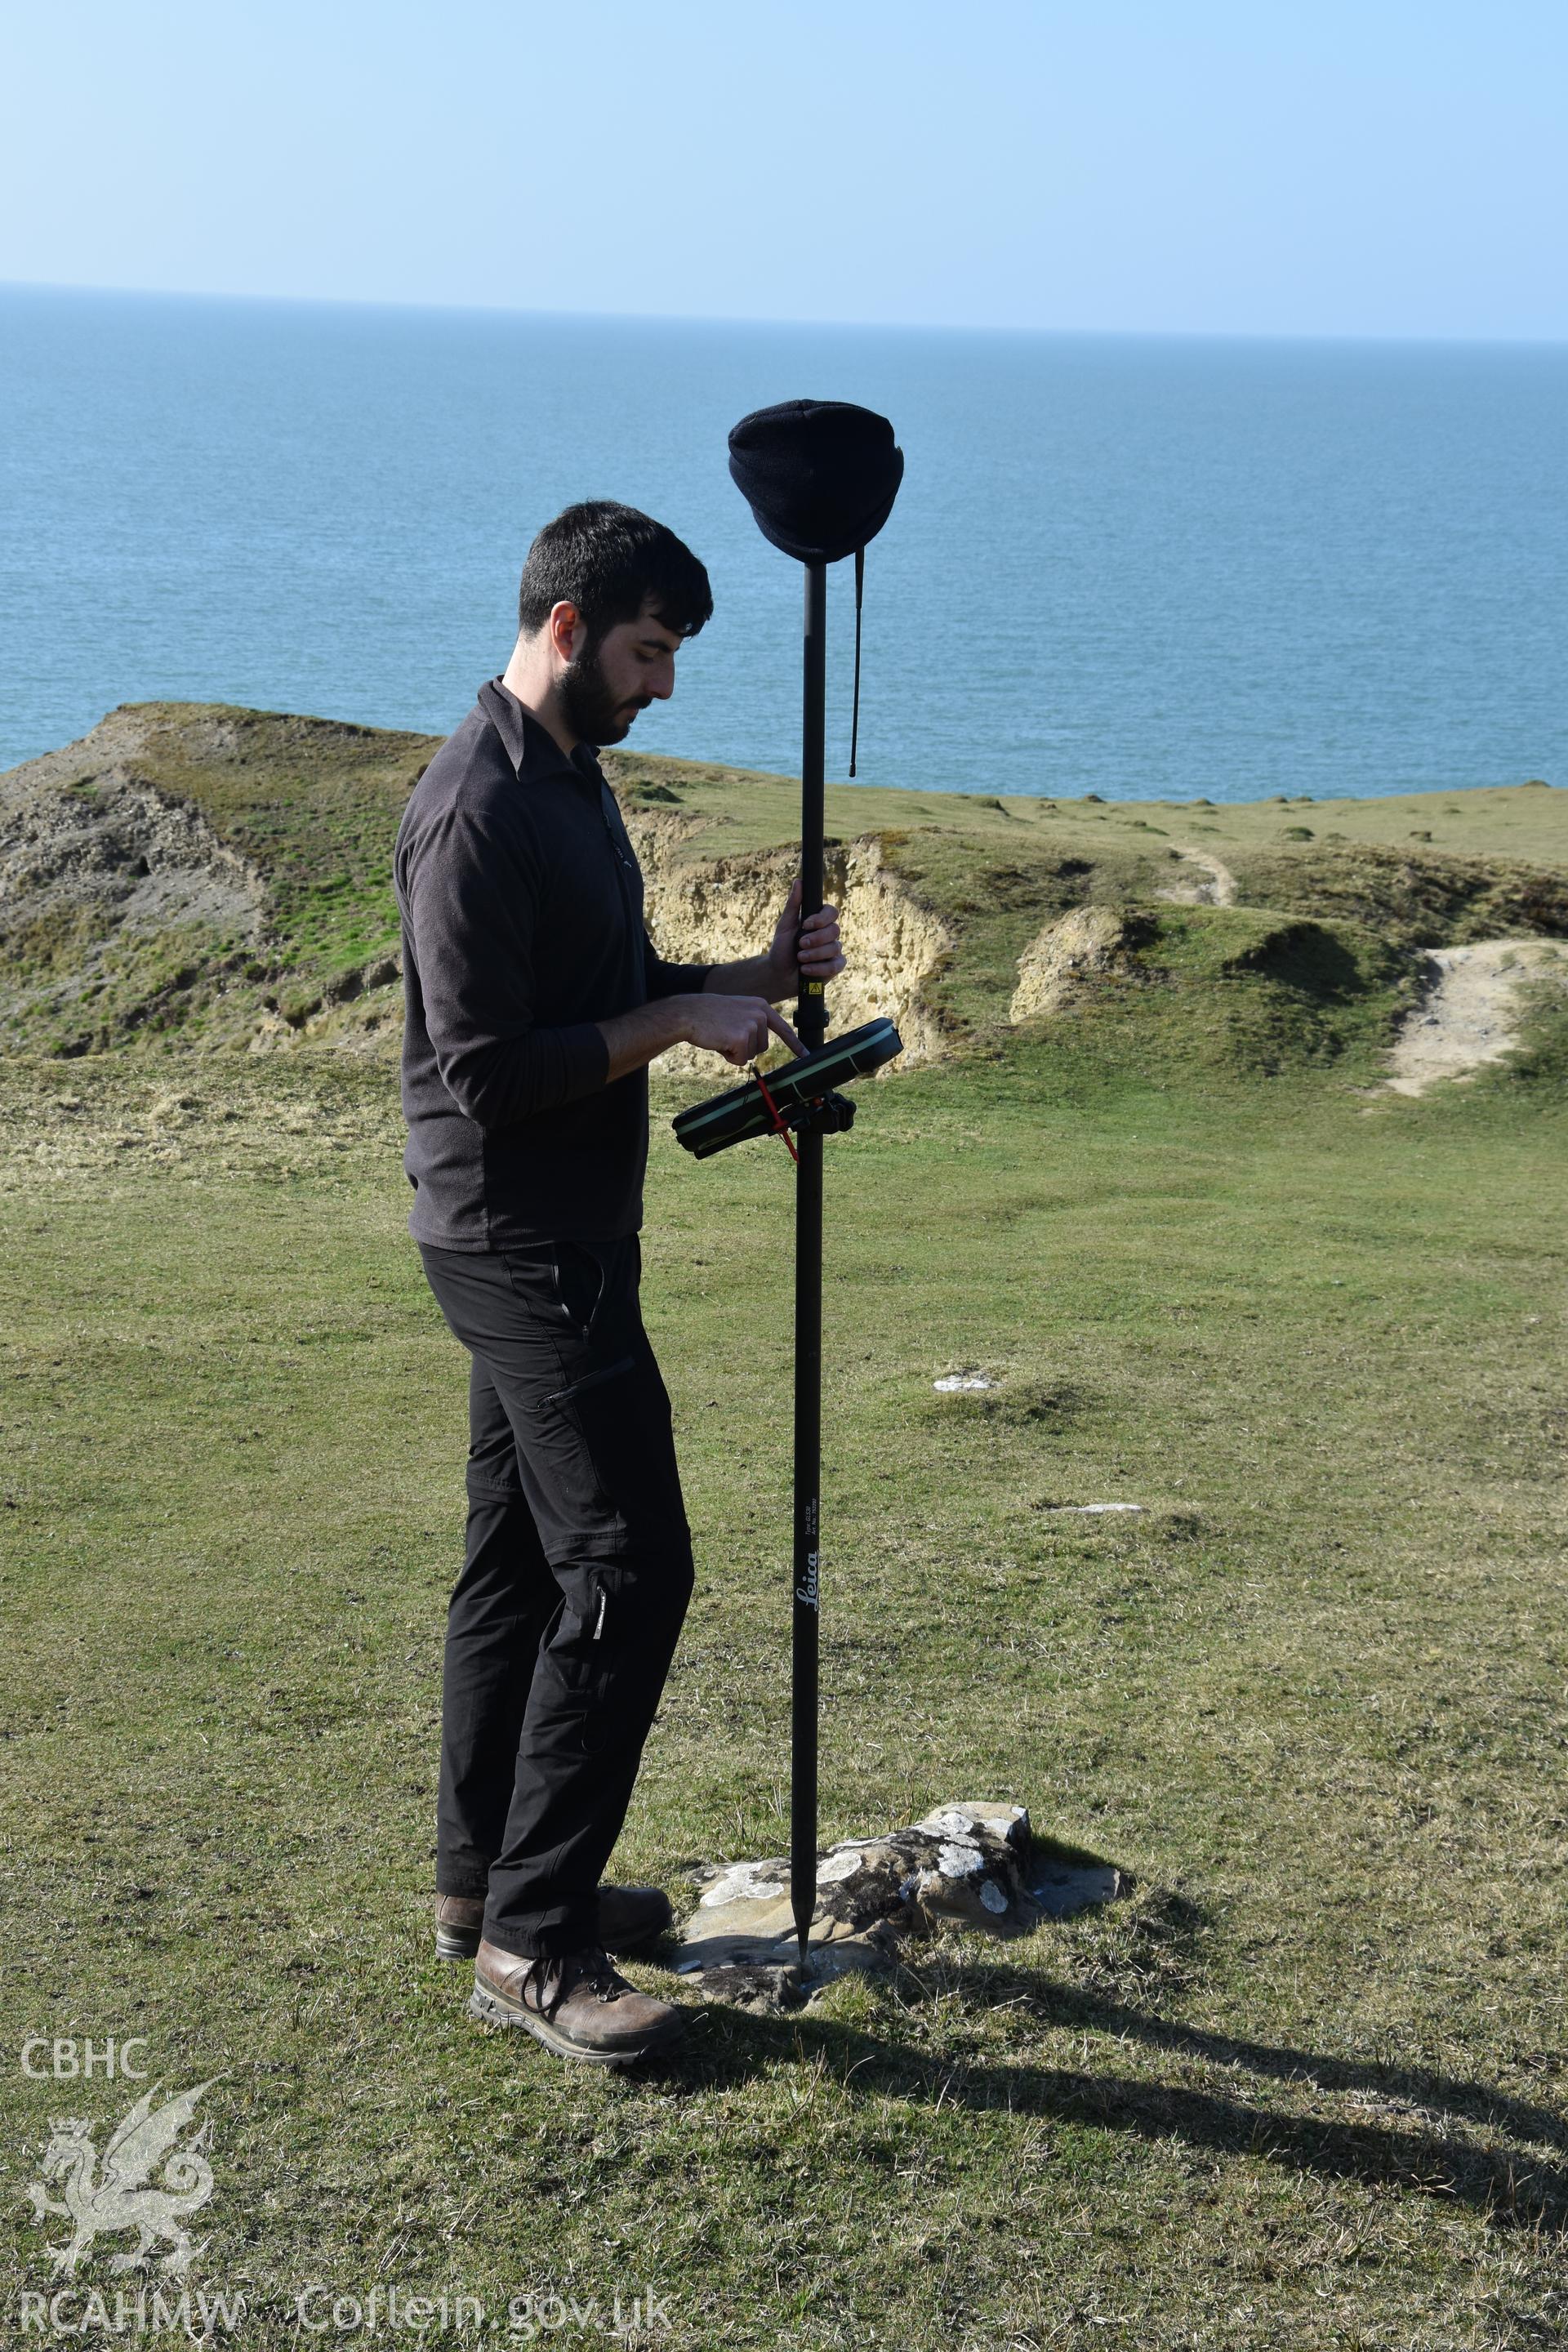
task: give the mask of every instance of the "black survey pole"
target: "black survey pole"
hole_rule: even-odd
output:
[[[903,458],[887,418],[849,404],[797,399],[751,413],[729,436],[730,468],[765,538],[805,569],[802,781],[802,921],[823,906],[826,564],[856,554],[858,611],[859,558],[889,518],[903,473]],[[829,1091],[797,1126],[794,1520],[792,1570],[792,1747],[791,1868],[792,1909],[804,1971],[816,1897],[823,1213],[823,1133],[847,1126],[853,1108]],[[827,1028],[825,983],[812,980],[799,990],[795,1025],[807,1054],[823,1047]],[[898,1051],[896,1031],[884,1023],[891,1050]]]
[[[791,1874],[792,1909],[804,1969],[816,1893],[823,1213],[823,1134],[807,1123],[797,1137],[792,1683]],[[817,911],[824,903],[826,645],[826,566],[821,562],[805,566],[804,683],[802,769],[802,919]],[[808,980],[797,999],[795,1028],[807,1050],[823,1045],[827,1028],[824,982]]]

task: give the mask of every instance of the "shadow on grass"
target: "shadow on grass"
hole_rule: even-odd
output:
[[[1045,2022],[1134,2038],[1151,2047],[1171,2051],[1217,2065],[1237,2067],[1326,2094],[1361,2093],[1464,2117],[1470,2124],[1547,2145],[1568,2156],[1568,2117],[1479,2083],[1459,2081],[1421,2067],[1326,2055],[1201,2029],[1153,2016],[1134,2007],[1067,1988],[1041,1992],[1037,1986],[1033,1999],[1018,2002]]]
[[[1345,2093],[1442,2110],[1444,2122],[1416,2116],[1407,2127],[1330,2116],[1279,2113],[1258,2098],[1142,2080],[1112,2071],[1080,2071],[955,2054],[941,2057],[808,2012],[775,2018],[710,2009],[679,2072],[687,2083],[733,2084],[795,2059],[817,2055],[847,2091],[951,2109],[1045,2116],[1233,2156],[1247,2156],[1321,2177],[1392,2185],[1470,2206],[1501,2226],[1568,2228],[1568,2170],[1523,2146],[1501,2147],[1452,2129],[1447,2118],[1458,2115],[1483,2129],[1568,2152],[1568,2125],[1562,2116],[1480,2084],[1453,2081],[1421,2070],[1329,2057],[1174,2023],[1122,2002],[1009,1976],[1004,1967],[960,1971],[957,1983],[978,2009],[994,2009],[1003,1997],[1043,2023],[1140,2040],[1145,2046],[1331,2095]]]

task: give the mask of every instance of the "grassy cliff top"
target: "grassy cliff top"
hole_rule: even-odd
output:
[[[214,1044],[252,1040],[258,1018],[297,1026],[336,1003],[391,986],[398,936],[389,869],[401,810],[440,739],[220,705],[123,705],[82,740],[0,777],[8,884],[0,904],[0,1025],[15,1046],[75,1054],[174,1032]],[[1169,931],[1225,931],[1224,909],[1250,908],[1331,926],[1356,954],[1409,950],[1489,936],[1568,936],[1568,794],[1540,784],[1379,799],[1226,803],[983,797],[846,783],[827,787],[827,830],[838,842],[874,835],[900,887],[950,926],[954,944],[939,992],[952,1034],[982,1033],[1004,1021],[1018,956],[1040,925],[1080,905],[1192,908],[1160,919]],[[638,833],[651,881],[712,861],[746,861],[796,839],[799,790],[791,779],[624,751],[606,754],[606,771]]]
[[[1382,846],[1415,856],[1504,858],[1568,867],[1568,794],[1539,782],[1462,792],[1327,801],[1274,799],[1237,803],[984,796],[906,791],[890,784],[830,783],[826,793],[828,830],[840,835],[928,828],[963,838],[984,851],[1019,845],[1036,831],[1054,849],[1102,853],[1112,845],[1141,852],[1161,835],[1211,843],[1218,852],[1274,853],[1299,859],[1310,842]],[[222,838],[265,866],[281,897],[300,898],[363,876],[384,885],[397,824],[408,794],[442,738],[222,705],[159,702],[122,706],[104,723],[131,722],[142,736],[136,763],[151,782],[191,799]],[[784,843],[799,836],[796,780],[725,765],[659,757],[627,749],[608,751],[603,762],[615,788],[635,804],[679,808],[700,821],[683,843],[687,856],[727,855]]]

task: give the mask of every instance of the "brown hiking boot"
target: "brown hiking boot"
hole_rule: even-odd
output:
[[[668,1895],[658,1887],[602,1885],[599,1889],[598,1942],[610,1952],[634,1951],[654,1939],[671,1926],[674,1913]],[[481,1940],[485,1906],[484,1897],[438,1895],[435,1906],[437,1957],[447,1960],[475,1957]]]
[[[681,2009],[642,1994],[617,1974],[605,1951],[592,1948],[560,1958],[531,1959],[481,1941],[468,2013],[480,2021],[527,2029],[556,2054],[609,2065],[626,2065],[668,2046],[684,2029]]]
[[[473,1957],[478,1952],[481,1936],[486,1898],[437,1895],[435,1904],[436,1953],[438,1958],[451,1960]]]
[[[598,1889],[598,1941],[611,1953],[637,1950],[668,1930],[673,1923],[673,1909],[668,1896],[660,1887],[641,1885],[619,1886],[604,1884]]]

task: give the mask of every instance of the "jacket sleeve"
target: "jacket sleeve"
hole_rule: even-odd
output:
[[[644,957],[646,993],[648,1002],[675,994],[701,992],[711,966],[708,964],[685,964],[668,962],[659,957],[645,928],[644,934]]]
[[[445,813],[412,843],[402,879],[427,1030],[440,1078],[463,1114],[485,1129],[507,1128],[595,1091],[607,1083],[608,1048],[595,1023],[536,1027],[533,949],[541,889],[540,874],[527,849],[511,838],[500,844],[476,813],[458,809]]]

